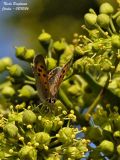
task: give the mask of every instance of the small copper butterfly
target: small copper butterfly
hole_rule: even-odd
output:
[[[45,61],[42,55],[36,55],[33,61],[34,66],[33,67],[34,74],[36,82],[36,89],[37,87],[39,97],[42,103],[53,104],[55,103],[56,95],[58,91],[58,89],[66,73],[69,69],[72,63],[72,59],[66,63],[63,67],[57,67],[49,72],[48,73],[47,67],[45,63]]]

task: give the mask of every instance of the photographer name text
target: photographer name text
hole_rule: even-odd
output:
[[[28,11],[29,10],[28,3],[26,2],[15,2],[17,1],[12,2],[8,2],[4,1],[1,9],[3,11]]]

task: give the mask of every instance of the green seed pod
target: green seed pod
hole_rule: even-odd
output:
[[[97,17],[97,22],[99,26],[100,24],[100,27],[105,28],[107,28],[109,26],[110,20],[109,16],[106,14],[99,14]]]
[[[73,128],[65,127],[61,129],[60,128],[58,135],[58,140],[63,143],[71,143],[75,137],[75,134]]]
[[[8,67],[8,70],[11,76],[15,78],[22,77],[23,77],[24,73],[24,71],[21,67],[20,65],[16,64],[15,64],[10,67]]]
[[[57,61],[55,59],[51,58],[47,58],[46,60],[47,62],[47,66],[48,70],[51,70],[56,67]]]
[[[105,153],[105,155],[109,155],[113,154],[114,150],[114,146],[113,142],[107,140],[103,140],[98,147],[99,148],[101,152]]]
[[[120,47],[120,36],[118,35],[112,35],[111,40],[112,46],[117,49],[119,49]]]
[[[34,143],[37,143],[35,142],[39,143],[39,146],[37,146],[41,149],[45,148],[44,147],[44,146],[48,146],[50,142],[51,139],[49,134],[45,132],[40,132],[36,133],[33,139]]]
[[[18,132],[18,128],[12,123],[9,123],[5,125],[4,129],[4,133],[10,137],[12,137],[12,138],[17,136]]]
[[[37,160],[37,151],[34,147],[30,146],[26,146],[28,145],[24,146],[20,149],[19,154],[20,159],[23,160]]]
[[[43,47],[44,48],[47,50],[48,50],[48,47],[50,43],[51,39],[51,35],[50,34],[45,32],[44,30],[39,36],[38,39],[40,43]]]
[[[22,117],[23,123],[27,124],[31,124],[35,123],[35,122],[37,118],[35,114],[35,113],[30,110],[25,110],[23,113],[23,119]]]
[[[57,41],[53,43],[53,47],[56,52],[56,53],[61,54],[63,53],[66,48],[66,43],[63,41],[59,42],[61,41]]]
[[[68,148],[64,150],[64,154],[68,157],[66,158],[77,159],[84,157],[83,156],[82,152],[81,154],[80,152],[76,147],[66,147]]]
[[[97,17],[97,15],[92,13],[86,13],[84,16],[85,24],[89,27],[94,27],[96,23]]]
[[[27,49],[23,58],[25,60],[29,62],[32,62],[35,55],[35,51],[32,49]]]
[[[115,11],[114,10],[113,6],[109,3],[106,2],[106,3],[101,4],[100,9],[99,7],[99,12],[105,14],[111,14]]]
[[[120,157],[120,145],[117,146],[117,151]]]
[[[1,93],[7,98],[9,98],[15,95],[15,91],[13,87],[9,86],[5,86],[2,90]]]
[[[120,16],[118,16],[116,20],[117,25],[120,27]]]
[[[34,90],[34,88],[29,85],[24,85],[19,91],[18,89],[19,95],[19,97],[30,98],[34,97],[37,93],[38,92]]]
[[[16,57],[17,57],[23,60],[24,54],[25,56],[26,48],[23,46],[19,46],[21,47],[15,47],[16,51]]]

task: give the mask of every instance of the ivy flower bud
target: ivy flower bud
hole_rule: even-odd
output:
[[[19,95],[19,97],[30,98],[34,97],[36,95],[37,91],[33,90],[35,89],[29,85],[24,85],[19,91],[18,89]]]
[[[23,77],[24,73],[24,72],[20,65],[16,64],[12,65],[12,66],[7,68],[11,76],[15,78],[19,77]]]
[[[35,122],[37,118],[35,114],[35,113],[30,110],[25,110],[23,113],[23,119],[22,117],[23,123],[27,124],[31,124],[35,123]]]
[[[55,43],[54,41],[53,47],[56,52],[56,53],[61,54],[63,53],[66,48],[66,43],[63,41],[59,42],[61,41],[56,41]]]
[[[117,151],[120,157],[120,145],[117,146]]]
[[[113,135],[115,138],[120,138],[120,131],[115,131]]]
[[[103,140],[98,147],[99,148],[101,152],[105,153],[107,155],[111,155],[114,151],[114,146],[113,142],[107,140]]]
[[[12,64],[12,59],[9,57],[5,57],[1,59],[6,67],[9,66],[13,65]]]
[[[19,154],[20,159],[23,160],[37,160],[37,151],[34,147],[30,146],[26,146],[28,145],[24,146],[20,149]]]
[[[45,32],[44,30],[39,36],[38,39],[41,44],[43,47],[44,48],[47,50],[51,40],[51,35],[50,34]]]
[[[56,67],[57,61],[53,58],[49,58],[45,59],[47,60],[47,66],[48,70],[51,70]]]
[[[95,26],[97,18],[97,15],[92,13],[86,13],[84,17],[85,23],[88,27],[92,27]]]
[[[32,62],[35,55],[35,51],[32,49],[27,49],[23,58],[25,58],[23,59],[29,62]]]
[[[45,132],[39,132],[37,133],[36,133],[33,139],[34,143],[39,143],[39,146],[37,146],[41,149],[44,149],[44,146],[48,146],[50,142],[51,138],[49,134]]]
[[[100,14],[101,13],[107,14],[111,14],[115,11],[114,10],[113,6],[109,3],[106,2],[106,3],[101,4],[100,8],[99,9]]]
[[[15,91],[13,87],[9,86],[5,86],[2,90],[1,93],[7,98],[9,98],[15,95]]]
[[[116,20],[117,25],[120,27],[120,16],[118,16]]]
[[[61,129],[60,128],[58,135],[58,140],[63,143],[71,143],[75,137],[75,134],[73,128],[65,127]]]
[[[112,46],[117,49],[119,49],[120,47],[120,36],[118,35],[112,35],[111,40]]]
[[[0,72],[2,72],[8,67],[12,65],[12,59],[8,57],[3,57],[5,58],[0,59]]]
[[[12,138],[17,136],[18,132],[18,128],[13,124],[11,123],[9,123],[5,125],[4,129],[4,133],[10,137],[12,137]]]
[[[23,60],[24,54],[25,56],[26,48],[23,46],[19,46],[21,47],[15,47],[16,51],[16,56],[21,59]]]
[[[99,26],[100,24],[100,27],[105,28],[107,28],[109,26],[110,20],[109,16],[106,14],[99,14],[97,17],[97,22]]]

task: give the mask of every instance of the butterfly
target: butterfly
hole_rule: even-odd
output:
[[[57,67],[49,72],[48,73],[47,67],[45,63],[44,57],[41,55],[36,55],[33,61],[33,67],[34,75],[36,82],[36,86],[38,93],[40,99],[43,104],[47,103],[48,104],[54,104],[55,102],[57,93],[61,83],[62,82],[64,77],[66,73],[69,69],[72,63],[72,58],[62,67]]]

